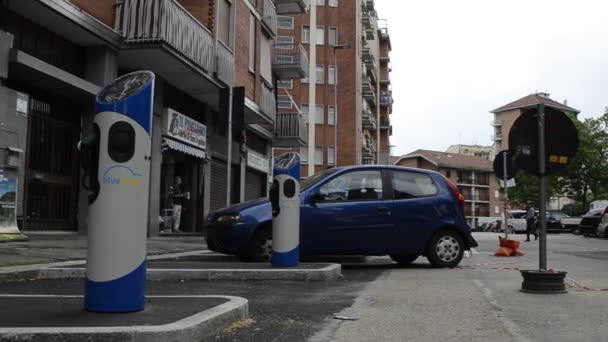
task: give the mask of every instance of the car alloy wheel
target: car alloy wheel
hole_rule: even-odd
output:
[[[462,237],[456,232],[452,231],[442,230],[434,235],[430,242],[427,253],[427,257],[433,266],[437,268],[448,267],[455,267],[462,260],[464,253],[464,245]]]
[[[250,245],[249,256],[249,260],[256,262],[267,262],[271,260],[272,250],[272,234],[270,228],[266,228],[257,232],[252,240]]]

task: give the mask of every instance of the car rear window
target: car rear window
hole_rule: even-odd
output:
[[[403,171],[392,171],[392,181],[394,196],[395,199],[405,199],[431,196],[437,194],[438,190],[436,185],[429,175],[420,173]]]

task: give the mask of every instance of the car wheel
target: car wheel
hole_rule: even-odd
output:
[[[272,250],[272,230],[268,227],[260,230],[256,233],[250,244],[249,250],[249,254],[247,259],[254,262],[268,262],[271,260]]]
[[[595,236],[599,238],[606,238],[607,236],[605,228],[604,230],[600,229],[601,228],[600,226],[602,225],[598,225],[595,230]]]
[[[579,227],[577,226],[571,229],[572,234],[575,235],[581,235],[581,231]]]
[[[418,257],[418,255],[412,254],[407,254],[403,255],[390,255],[390,258],[394,261],[401,265],[408,265],[414,262]]]
[[[463,257],[464,251],[464,244],[462,238],[459,234],[452,231],[444,231],[437,232],[431,239],[428,248],[427,257],[434,268],[438,268],[453,267],[457,266]]]

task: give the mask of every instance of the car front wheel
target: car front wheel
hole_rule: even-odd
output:
[[[271,260],[272,250],[272,229],[269,227],[260,230],[256,233],[251,241],[249,248],[249,251],[247,259],[254,262],[268,262]]]
[[[434,268],[440,268],[453,267],[457,266],[463,257],[464,251],[464,245],[462,237],[459,234],[452,231],[444,231],[437,232],[431,239],[428,248],[427,257]]]

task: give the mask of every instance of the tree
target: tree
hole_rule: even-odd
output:
[[[579,132],[579,148],[575,157],[567,169],[559,175],[558,183],[562,189],[562,192],[572,194],[579,206],[583,209],[587,209],[589,201],[596,200],[608,195],[608,111],[600,117],[587,119],[581,122],[572,117],[573,121]]]
[[[539,198],[539,194],[540,190],[538,177],[521,172],[519,172],[514,178],[516,186],[508,188],[509,203],[511,203],[511,207],[525,209],[527,201],[531,201],[534,207],[538,208],[540,203]],[[546,178],[547,190],[547,199],[559,194],[560,187],[558,183],[558,177],[554,176],[550,176]]]

